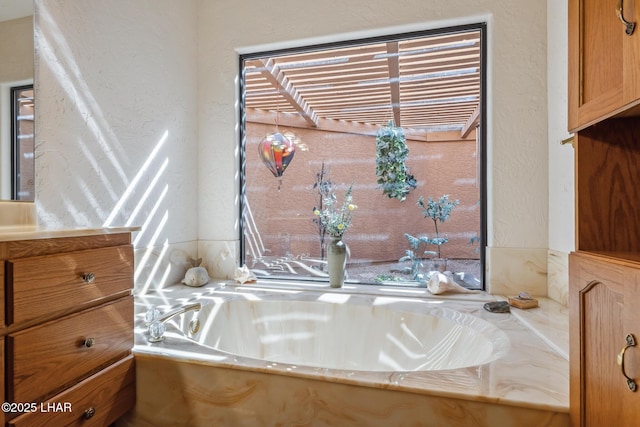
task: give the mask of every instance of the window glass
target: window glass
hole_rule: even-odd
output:
[[[14,200],[33,201],[35,196],[34,145],[34,94],[33,85],[24,86],[11,88],[12,108],[12,198]]]
[[[324,221],[333,201],[340,211],[348,191],[352,198],[344,206],[350,219],[341,238],[348,247],[347,281],[372,284],[423,286],[435,271],[450,271],[456,281],[469,288],[482,288],[485,224],[482,113],[484,106],[483,25],[479,25],[282,51],[241,56],[242,78],[242,261],[260,277],[327,280],[326,256],[331,225]]]

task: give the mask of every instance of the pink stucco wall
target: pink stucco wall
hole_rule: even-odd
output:
[[[273,126],[250,123],[247,127],[246,169],[247,199],[259,233],[270,255],[283,255],[288,252],[295,256],[303,254],[316,257],[320,255],[320,243],[312,209],[318,202],[318,195],[312,188],[322,163],[329,169],[331,181],[338,186],[337,194],[340,202],[349,183],[354,182],[353,193],[354,202],[357,206],[352,227],[347,231],[345,239],[351,250],[351,261],[392,262],[398,260],[409,246],[404,234],[435,236],[432,219],[423,217],[417,201],[420,196],[438,198],[444,194],[460,201],[447,222],[438,225],[441,236],[449,237],[449,242],[442,246],[442,257],[479,259],[479,253],[469,241],[480,229],[479,185],[475,140],[448,142],[430,142],[408,141],[410,153],[407,163],[418,182],[417,188],[412,191],[404,202],[384,196],[376,183],[375,166],[375,136],[370,136],[280,127],[280,133],[291,129],[307,147],[308,151],[297,150],[279,185],[279,181],[263,164],[258,155],[258,145],[267,133],[275,131]]]

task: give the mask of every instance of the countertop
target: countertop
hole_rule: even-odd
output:
[[[132,232],[141,230],[139,226],[129,227],[64,227],[50,228],[31,225],[21,225],[19,226],[0,226],[0,242],[23,240],[27,240],[70,237],[97,235],[125,233]]]

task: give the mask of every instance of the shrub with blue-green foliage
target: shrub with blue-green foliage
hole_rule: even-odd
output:
[[[405,255],[398,260],[401,262],[410,261],[412,264],[409,271],[413,279],[419,280],[423,277],[419,270],[423,267],[422,260],[424,255],[441,258],[441,246],[448,242],[448,238],[439,236],[438,222],[444,223],[450,216],[454,208],[459,204],[458,200],[450,200],[448,195],[443,195],[437,201],[428,196],[426,203],[422,195],[416,203],[422,208],[422,212],[425,218],[429,218],[433,221],[435,229],[435,237],[421,236],[416,237],[406,233],[404,235],[409,242],[410,248],[405,251]],[[419,250],[421,243],[427,245],[435,245],[438,251],[425,250],[420,255]]]
[[[433,221],[435,230],[435,238],[424,238],[425,243],[435,245],[437,246],[437,254],[438,258],[441,258],[441,247],[444,243],[448,242],[448,238],[439,236],[438,222],[444,223],[450,216],[453,209],[460,203],[459,200],[450,200],[448,195],[443,195],[436,201],[429,196],[425,204],[424,198],[421,196],[417,203],[421,207],[424,218],[429,218]]]

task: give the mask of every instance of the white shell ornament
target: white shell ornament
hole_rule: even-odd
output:
[[[477,291],[468,289],[456,283],[453,278],[450,272],[443,273],[435,272],[431,277],[427,285],[427,288],[430,293],[436,295],[446,293],[476,293]]]
[[[247,283],[254,283],[257,281],[256,277],[245,264],[241,267],[237,268],[234,277],[235,281],[242,284]]]
[[[185,276],[181,283],[193,287],[199,287],[204,285],[208,283],[210,279],[207,272],[206,268],[198,266],[202,263],[202,257],[196,260],[192,260],[192,264],[194,267],[190,268],[186,271]]]
[[[180,282],[188,286],[195,287],[203,286],[208,283],[210,279],[207,270],[203,267],[194,267],[189,269],[188,269],[183,280]]]

